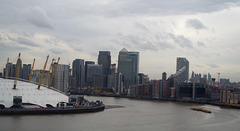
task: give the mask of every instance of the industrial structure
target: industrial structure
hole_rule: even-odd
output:
[[[45,70],[49,56],[47,56],[46,62],[45,62],[43,70],[41,74],[41,77],[38,83],[34,82],[31,81],[35,59],[34,60],[32,68],[29,77],[30,75],[29,80],[18,79],[20,60],[20,56],[21,54],[19,53],[18,61],[17,61],[15,73],[15,77],[8,77],[8,73],[9,58],[8,58],[6,66],[7,67],[4,75],[5,77],[0,78],[0,93],[1,91],[0,100],[0,106],[1,108],[10,107],[20,107],[24,106],[43,107],[47,107],[47,105],[56,106],[60,102],[68,102],[68,96],[64,93],[56,89],[51,87],[51,84],[53,80],[60,58],[59,57],[55,67],[47,86],[47,82],[43,83],[43,78]],[[48,76],[49,78],[50,74],[48,74],[46,79],[45,77],[45,81],[48,81]],[[50,72],[51,68],[52,68],[52,64],[51,64],[49,72]]]

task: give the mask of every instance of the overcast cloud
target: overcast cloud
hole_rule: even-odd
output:
[[[202,73],[212,73],[213,77],[217,76],[216,72],[221,72],[221,76],[225,78],[230,78],[231,81],[240,81],[240,62],[238,57],[240,48],[239,43],[240,39],[238,35],[240,31],[239,25],[240,21],[239,15],[240,13],[239,0],[175,0],[171,1],[161,0],[93,0],[89,1],[81,0],[50,0],[52,1],[44,0],[39,1],[27,0],[15,1],[17,0],[0,0],[0,49],[1,53],[0,62],[0,71],[1,73],[8,56],[10,61],[16,59],[18,52],[22,52],[22,59],[24,63],[32,63],[33,57],[37,58],[38,68],[42,68],[42,63],[48,54],[56,59],[60,55],[62,64],[71,64],[75,58],[79,58],[96,61],[99,50],[111,50],[112,62],[116,62],[118,56],[118,52],[124,47],[131,51],[140,51],[140,72],[147,74],[153,79],[160,79],[162,72],[167,72],[168,76],[176,72],[176,57],[186,57],[190,62],[190,71]],[[206,66],[196,66],[198,65],[208,65]]]
[[[204,26],[203,23],[200,23],[202,22],[197,19],[189,19],[188,21],[187,19],[186,26],[189,27],[196,29],[197,30],[206,29],[208,28]]]

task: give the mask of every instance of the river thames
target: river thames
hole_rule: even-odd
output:
[[[235,109],[223,108],[217,106],[197,104],[177,102],[164,101],[139,100],[124,98],[102,97],[85,97],[86,99],[95,101],[99,100],[103,101],[107,108],[103,111],[94,113],[77,114],[57,115],[39,115],[17,116],[0,116],[0,130],[3,131],[73,131],[158,131],[221,131],[240,131],[240,110]],[[207,109],[212,111],[212,113],[206,113],[189,110],[193,107],[199,107]]]

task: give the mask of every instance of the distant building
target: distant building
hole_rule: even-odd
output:
[[[118,61],[118,73],[121,73],[123,77],[123,85],[126,86],[133,85],[138,83],[139,64],[139,52],[129,52],[124,48],[119,52]]]
[[[158,80],[153,80],[151,81],[152,85],[152,97],[155,98],[160,98],[160,81]]]
[[[211,74],[209,72],[208,75],[207,81],[208,85],[210,85],[212,81]]]
[[[230,80],[225,78],[221,78],[220,81],[221,86],[222,85],[226,85],[230,84]]]
[[[203,78],[207,81],[207,74],[204,74]]]
[[[114,73],[116,74],[108,75],[108,87],[109,89],[113,89],[114,93],[118,95],[122,94],[123,92],[122,77],[121,73]]]
[[[85,81],[84,83],[85,79],[85,71],[84,60],[82,59],[75,59],[72,64],[72,76],[75,77],[76,83],[75,85],[77,86],[73,88],[77,88],[79,89],[84,87]]]
[[[16,65],[11,63],[8,63],[8,77],[14,77],[15,75]],[[7,63],[6,65],[3,72],[4,72],[4,77],[6,75]]]
[[[68,91],[69,85],[69,65],[66,65],[58,64],[54,77],[53,85],[54,87],[55,88],[65,93],[69,92]],[[56,63],[54,63],[52,69],[53,72],[56,67]]]
[[[20,58],[19,63],[18,76],[18,78],[23,78],[23,74],[21,73],[23,73],[22,69],[23,70],[22,64],[22,60]],[[17,66],[17,63],[16,64]]]
[[[98,76],[102,76],[103,66],[101,65],[92,64],[88,64],[87,69],[87,78],[86,85],[92,87],[93,87],[94,83],[94,77]],[[98,85],[100,84],[96,84],[94,85]],[[101,83],[103,83],[102,81]],[[102,85],[101,86],[102,88]]]
[[[102,65],[103,69],[103,75],[107,75],[110,74],[111,60],[111,56],[109,51],[99,51],[98,60],[98,64],[101,65]]]
[[[22,74],[22,78],[26,80],[29,80],[29,76],[31,71],[31,64],[23,64]]]
[[[96,88],[102,89],[105,88],[104,83],[105,85],[104,81],[106,81],[107,77],[104,75],[94,75],[93,78],[93,87]]]
[[[111,64],[110,73],[112,75],[117,73],[117,71],[116,64]]]
[[[195,76],[195,74],[193,70],[192,73],[191,78],[194,78]]]
[[[103,74],[105,78],[103,79],[106,80],[102,83],[104,84],[103,87],[107,87],[107,78],[110,73],[111,61],[111,56],[109,51],[99,51],[98,60],[98,64],[101,65],[102,65],[103,71],[102,69],[102,74]]]
[[[167,78],[167,74],[168,73],[164,72],[162,74],[162,80],[166,80]]]
[[[144,74],[143,73],[139,73],[138,76],[138,84],[144,84]]]
[[[89,64],[95,64],[95,62],[93,61],[85,61],[85,82],[87,82],[87,69]]]
[[[170,89],[168,85],[168,81],[166,80],[160,80],[159,83],[159,90],[160,94],[159,92],[159,97],[164,98],[168,98],[170,94]]]
[[[182,69],[185,68],[185,70],[180,74],[182,75],[180,81],[178,82],[182,82],[190,80],[189,79],[189,61],[185,58],[177,57],[177,61],[176,72],[177,72]]]
[[[149,84],[137,85],[131,85],[129,86],[129,90],[128,94],[130,97],[134,97],[147,98],[153,98],[153,84],[151,83],[147,83]]]
[[[42,71],[43,70],[33,70],[32,78],[31,81],[34,82],[39,83],[41,77]],[[44,71],[43,80],[42,79],[42,83],[43,85],[46,78],[49,71]],[[47,84],[48,84],[48,83],[47,82]]]
[[[179,87],[179,93],[178,98],[189,99],[202,99],[206,97],[205,93],[205,89],[203,85],[200,83],[181,83]]]

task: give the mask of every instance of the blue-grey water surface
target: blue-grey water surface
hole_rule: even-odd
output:
[[[166,101],[137,100],[125,98],[99,97],[85,97],[89,100],[99,100],[103,101],[107,108],[103,111],[94,113],[59,115],[40,115],[18,116],[0,116],[0,131],[69,131],[179,131],[240,131],[240,110],[234,109],[222,108],[217,106],[186,103]],[[190,110],[191,107],[200,107],[211,110],[213,112],[211,114]]]

